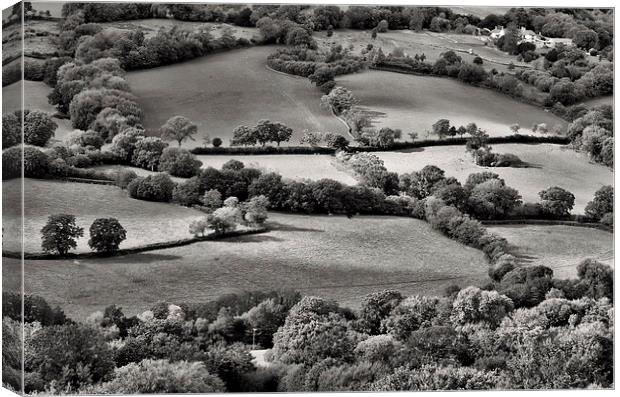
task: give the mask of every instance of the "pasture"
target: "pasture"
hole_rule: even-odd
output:
[[[450,50],[454,51],[465,61],[471,63],[476,56],[480,56],[484,62],[482,66],[488,71],[494,68],[499,71],[508,71],[508,65],[512,62],[515,66],[527,68],[532,67],[526,63],[517,61],[517,57],[498,50],[491,44],[486,45],[479,37],[467,34],[445,33],[438,33],[427,31],[418,32],[409,30],[391,30],[387,32],[378,34],[376,39],[372,39],[370,30],[365,31],[348,29],[337,29],[331,37],[327,37],[326,32],[315,32],[314,37],[322,48],[327,48],[339,44],[357,54],[362,55],[362,50],[370,44],[375,48],[381,48],[385,54],[389,54],[396,48],[402,49],[405,54],[413,57],[417,54],[426,56],[428,62],[432,63],[438,59],[442,53]]]
[[[180,21],[172,19],[158,18],[151,18],[147,19],[141,19],[126,21],[117,21],[101,23],[104,28],[111,28],[134,31],[142,30],[146,39],[155,36],[159,30],[168,31],[175,27],[179,29],[190,31],[196,31],[199,29],[207,30],[215,39],[221,37],[224,32],[229,32],[234,38],[244,38],[248,40],[255,39],[260,39],[260,33],[257,28],[248,27],[244,27],[223,23],[200,22]]]
[[[614,268],[614,234],[600,230],[582,227],[534,225],[502,225],[500,226],[489,226],[488,230],[506,238],[510,244],[510,252],[517,257],[521,265],[544,265],[554,270],[554,276],[561,278],[577,278],[577,273],[576,265],[585,259],[590,258],[595,259]]]
[[[2,109],[3,113],[7,113],[22,109],[21,101],[22,99],[22,82],[24,93],[24,109],[37,110],[52,114],[56,113],[55,107],[49,104],[47,96],[53,89],[42,82],[30,81],[24,80],[2,87]],[[51,142],[58,141],[62,141],[69,133],[73,131],[70,120],[66,119],[53,118],[53,120],[58,126],[55,132],[55,135]]]
[[[446,285],[455,284],[463,286],[485,282],[488,265],[482,252],[462,245],[441,235],[424,222],[410,218],[371,216],[348,218],[341,216],[311,216],[271,213],[267,224],[272,230],[265,234],[198,243],[182,247],[118,257],[79,260],[37,261],[28,260],[25,264],[25,293],[37,293],[54,305],[60,305],[72,318],[83,319],[93,312],[114,303],[121,306],[126,313],[135,314],[146,310],[158,301],[183,302],[208,301],[224,293],[246,290],[295,289],[306,295],[316,295],[335,299],[346,305],[357,307],[362,297],[371,292],[393,287],[405,294],[441,294]],[[9,288],[19,274],[20,262],[4,257],[3,287]],[[151,209],[151,217],[157,213]]]
[[[591,163],[585,155],[563,146],[550,144],[527,145],[523,144],[500,144],[492,146],[495,153],[514,153],[531,166],[527,168],[483,167],[475,165],[472,158],[466,151],[464,146],[445,146],[429,147],[397,152],[377,152],[376,155],[383,160],[388,170],[402,173],[420,170],[427,165],[435,165],[444,170],[447,176],[452,176],[464,182],[469,174],[477,172],[490,171],[497,173],[508,185],[517,189],[523,197],[524,201],[539,202],[538,193],[551,186],[559,186],[575,194],[575,205],[572,212],[582,214],[586,205],[593,198],[594,194],[602,185],[614,185],[614,175],[612,170],[602,165]]]
[[[88,228],[96,218],[116,217],[127,231],[127,239],[120,244],[122,249],[151,243],[162,242],[191,237],[188,228],[189,223],[203,215],[199,211],[171,204],[142,201],[129,198],[126,191],[114,186],[109,186],[44,180],[24,179],[24,216],[27,221],[24,225],[24,251],[29,252],[41,252],[41,238],[40,231],[47,221],[48,215],[65,213],[76,215],[78,226],[84,227],[85,235],[79,239],[76,252],[90,252],[87,242],[89,238]],[[15,205],[3,207],[3,227],[8,230],[18,230],[21,223],[21,214],[20,207]],[[20,179],[2,181],[3,203],[18,203],[20,199]],[[10,251],[18,251],[20,247],[20,235],[4,235],[3,248]]]
[[[535,106],[523,103],[489,89],[474,87],[449,78],[412,75],[372,70],[357,74],[340,76],[336,80],[338,84],[350,89],[359,100],[359,106],[378,114],[374,121],[377,127],[401,128],[405,135],[410,132],[417,132],[420,139],[431,137],[427,132],[432,131],[432,125],[440,119],[448,119],[455,127],[473,122],[493,136],[511,135],[510,125],[517,123],[521,126],[521,133],[532,133],[531,128],[534,123],[546,123],[549,127],[566,124],[562,119]]]
[[[356,180],[338,164],[335,158],[330,155],[261,155],[239,156],[217,155],[198,155],[197,159],[203,162],[203,168],[212,167],[219,169],[226,162],[233,159],[241,161],[248,167],[254,167],[269,172],[276,172],[287,178],[298,180],[306,179],[317,180],[324,178],[328,178],[336,180],[345,184],[357,184]]]
[[[144,126],[155,134],[157,129],[169,118],[176,115],[186,116],[197,124],[201,136],[220,137],[227,146],[235,127],[241,125],[254,125],[263,118],[282,122],[295,131],[289,143],[296,146],[304,130],[346,133],[346,127],[328,111],[320,108],[320,91],[313,86],[308,79],[275,72],[266,68],[266,58],[278,47],[270,46],[261,46],[215,54],[183,63],[147,70],[131,72],[126,76],[145,113]],[[202,137],[198,137],[195,141],[184,142],[186,148],[202,145]]]

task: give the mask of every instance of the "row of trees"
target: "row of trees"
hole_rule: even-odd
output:
[[[342,307],[332,300],[289,292],[258,292],[224,295],[211,302],[188,304],[158,303],[137,316],[127,317],[119,307],[113,305],[93,314],[84,323],[76,323],[38,297],[24,296],[25,325],[21,323],[22,295],[3,293],[4,383],[16,389],[21,387],[21,326],[25,327],[25,392],[124,393],[279,391],[388,391],[510,388],[514,389],[612,387],[613,381],[613,364],[608,358],[613,350],[613,269],[590,259],[578,264],[576,279],[554,279],[552,269],[542,266],[520,267],[495,275],[484,288],[449,286],[442,296],[404,296],[397,290],[377,291],[362,297],[358,311]],[[256,369],[250,356],[251,342],[272,350],[265,356],[271,366]]]
[[[42,248],[44,252],[55,253],[61,256],[65,255],[72,249],[77,248],[77,239],[84,236],[84,229],[76,225],[76,219],[74,215],[66,214],[49,215],[46,225],[41,229],[42,241]],[[89,229],[90,237],[88,244],[93,251],[109,253],[118,250],[120,243],[126,239],[126,231],[116,218],[99,218],[94,220]]]

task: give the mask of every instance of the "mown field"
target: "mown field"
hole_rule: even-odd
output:
[[[203,168],[212,167],[219,169],[226,162],[232,159],[242,161],[248,167],[253,167],[261,169],[270,173],[270,171],[280,173],[283,177],[298,180],[307,179],[316,180],[324,178],[334,179],[346,184],[353,184],[357,183],[355,179],[339,165],[334,157],[329,155],[251,155],[247,156],[209,155],[200,155],[196,157],[203,162]]]
[[[439,234],[422,221],[409,218],[371,216],[348,218],[341,216],[310,216],[270,213],[269,226],[274,229],[265,234],[198,243],[187,246],[120,257],[82,260],[42,261],[26,261],[25,266],[26,293],[39,293],[52,304],[59,304],[73,317],[84,318],[94,311],[114,303],[123,307],[123,311],[133,314],[146,310],[154,303],[163,300],[174,302],[192,302],[207,301],[224,293],[243,290],[294,288],[305,294],[333,298],[347,305],[356,306],[365,294],[387,288],[395,288],[406,294],[440,294],[445,286],[452,284],[467,285],[481,283],[486,277],[487,263],[481,251],[466,247]],[[4,259],[3,286],[9,289],[19,275],[19,260]],[[148,222],[143,229],[149,230]]]
[[[477,166],[463,146],[446,146],[430,147],[398,152],[379,152],[375,154],[384,161],[388,170],[400,173],[416,171],[427,165],[436,165],[445,171],[447,176],[454,176],[463,183],[469,174],[476,172],[491,171],[500,175],[508,185],[517,189],[526,201],[539,202],[538,192],[552,186],[559,186],[568,190],[575,195],[574,213],[583,213],[586,204],[593,198],[594,194],[602,185],[614,185],[614,175],[612,170],[602,165],[591,163],[585,155],[563,146],[550,144],[529,145],[519,144],[500,144],[491,146],[496,153],[512,153],[517,155],[524,161],[530,164],[530,168],[497,168]]]
[[[47,98],[48,95],[53,89],[42,82],[28,81],[23,81],[24,99],[24,109],[37,110],[53,114],[57,111],[54,106],[50,105]],[[22,81],[2,87],[2,107],[3,113],[7,113],[22,109],[21,101],[22,99]],[[69,133],[73,131],[70,120],[54,118],[53,121],[58,125],[53,140],[62,141]]]
[[[546,123],[549,127],[566,124],[562,119],[537,107],[523,103],[489,89],[478,88],[447,78],[411,75],[372,70],[357,74],[341,76],[336,79],[338,84],[350,89],[359,100],[361,107],[378,113],[375,122],[377,127],[401,128],[404,134],[417,131],[419,138],[431,137],[427,132],[432,131],[432,125],[438,120],[444,118],[450,120],[452,125],[459,126],[474,122],[481,128],[485,129],[491,136],[511,135],[510,125],[517,123],[522,127],[521,133],[530,133],[534,123]]]
[[[307,79],[274,72],[266,68],[266,57],[276,49],[272,46],[262,46],[225,52],[178,64],[147,70],[128,73],[128,81],[145,113],[144,124],[147,129],[156,130],[172,116],[181,115],[188,117],[198,125],[199,135],[223,138],[224,145],[228,145],[233,129],[240,125],[254,125],[261,119],[283,122],[295,131],[289,144],[297,146],[304,129],[316,131],[328,131],[346,134],[346,126],[329,112],[320,108],[321,93]],[[200,146],[203,142],[201,137],[183,144],[188,147]]]
[[[552,268],[556,277],[563,278],[577,278],[576,264],[587,258],[592,258],[614,267],[614,238],[612,233],[596,229],[567,226],[519,225],[502,226],[488,226],[488,230],[504,237],[508,240],[511,246],[510,250],[519,260],[522,265],[543,265]]]
[[[24,184],[24,250],[28,252],[41,252],[41,239],[40,230],[45,224],[49,215],[64,213],[76,215],[77,224],[85,229],[85,237],[78,240],[77,252],[90,252],[87,242],[89,237],[88,229],[94,220],[101,217],[116,217],[127,231],[127,239],[121,244],[121,248],[126,248],[146,244],[191,237],[188,231],[188,226],[191,221],[202,216],[201,212],[172,204],[148,202],[129,198],[126,192],[114,186],[109,186],[41,180],[25,179]],[[3,211],[3,227],[8,230],[18,230],[21,220],[21,212],[19,206],[4,206]],[[2,181],[3,203],[15,203],[20,201],[20,179]],[[20,247],[19,235],[9,234],[4,236],[3,246],[5,250],[18,251]]]

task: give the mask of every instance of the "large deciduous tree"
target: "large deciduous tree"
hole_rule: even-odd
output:
[[[78,247],[76,239],[83,236],[83,228],[76,225],[75,216],[67,214],[50,215],[47,222],[41,230],[42,236],[42,247],[45,252],[56,252],[61,255],[67,254],[70,249]]]
[[[188,140],[194,140],[193,136],[198,132],[197,126],[187,118],[183,116],[174,116],[167,120],[165,124],[161,128],[161,137],[163,140],[176,141],[180,147],[183,141]]]
[[[124,228],[116,218],[99,218],[94,221],[90,227],[90,238],[88,242],[89,246],[94,250],[98,252],[109,252],[117,250],[121,242],[126,239],[126,231]]]

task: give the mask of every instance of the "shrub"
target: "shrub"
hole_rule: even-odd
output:
[[[359,326],[361,331],[370,335],[378,335],[381,331],[381,323],[402,300],[403,298],[399,291],[391,290],[385,290],[378,292],[372,293],[365,296],[362,301],[359,316]]]
[[[208,212],[212,212],[223,205],[222,196],[218,190],[212,189],[207,191],[206,191],[200,200],[203,204],[203,206]]]
[[[104,140],[98,132],[91,130],[86,131],[76,130],[68,136],[65,140],[67,146],[77,145],[81,147],[96,149],[100,149],[104,144]]]
[[[214,147],[220,147],[222,145],[222,141],[221,138],[217,137],[213,138],[212,142],[211,142]]]
[[[136,178],[130,182],[127,188],[129,193],[130,197],[143,200],[152,201],[168,202],[172,199],[172,195],[175,185],[175,184],[166,173],[159,173],[157,174],[148,176],[144,178],[140,177]]]
[[[263,224],[267,219],[268,215],[267,211],[269,206],[269,200],[263,195],[253,197],[244,203],[243,208],[245,212],[244,219],[248,224],[257,226]]]
[[[223,207],[216,210],[212,213],[207,216],[207,221],[210,228],[214,230],[216,234],[224,234],[233,230],[236,228],[237,224],[241,219],[241,212],[238,208],[232,207]]]
[[[496,263],[491,266],[489,270],[489,277],[496,282],[500,282],[504,276],[504,275],[513,270],[516,266],[516,258],[512,255],[508,254],[504,254],[499,257],[496,261]]]
[[[203,162],[196,160],[195,156],[188,151],[180,148],[169,147],[164,149],[159,160],[159,171],[171,173],[171,175],[185,178],[195,176],[198,172]]]
[[[42,249],[46,252],[56,252],[60,255],[65,255],[71,249],[77,247],[76,239],[83,236],[83,228],[77,226],[75,222],[75,216],[66,214],[59,214],[57,215],[50,215],[46,224],[41,230],[42,238]]]
[[[57,306],[53,308],[42,297],[34,295],[8,292],[2,292],[2,316],[11,318],[16,321],[28,323],[37,322],[43,326],[62,325],[68,321],[64,313],[61,308]],[[22,305],[23,307],[23,317],[22,314]]]
[[[131,160],[132,164],[138,167],[154,171],[156,170],[159,164],[160,158],[164,150],[168,145],[159,138],[155,137],[142,137],[136,141]]]
[[[98,252],[106,252],[118,250],[120,243],[126,239],[126,231],[117,219],[113,218],[99,218],[94,221],[90,227],[90,238],[88,242],[89,246],[94,250]]]
[[[137,178],[137,174],[133,171],[128,169],[121,168],[116,174],[115,183],[119,188],[126,189],[130,182]]]
[[[74,324],[44,327],[33,334],[28,344],[25,365],[27,372],[37,372],[43,381],[47,383],[54,381],[56,386],[60,389],[71,388],[75,390],[81,387],[108,379],[114,368],[114,364],[112,351],[108,346],[100,333],[89,326]]]
[[[24,177],[31,178],[41,178],[46,176],[49,170],[49,157],[37,147],[26,145],[17,145],[9,148],[3,151],[2,155],[3,169],[3,179],[9,179],[21,177],[22,165],[23,164],[23,169]],[[23,155],[23,163],[22,162]]]
[[[610,266],[609,266],[592,259],[586,259],[577,266],[578,276],[583,286],[585,286],[585,295],[594,299],[609,298],[612,302],[614,297],[613,295],[614,273]]]
[[[92,389],[95,394],[134,394],[183,393],[221,393],[225,391],[224,384],[217,376],[210,373],[203,363],[182,361],[176,362],[170,362],[166,360],[147,360],[136,363],[131,363],[114,371],[114,378]]]
[[[467,287],[458,293],[453,303],[452,313],[450,318],[456,324],[463,324],[483,322],[492,327],[497,327],[506,315],[513,310],[513,302],[506,295],[501,295],[495,291],[484,291],[476,287]]]
[[[130,163],[134,153],[137,141],[144,137],[144,130],[136,128],[128,128],[113,137],[110,151],[116,155],[126,163]]]
[[[173,191],[172,198],[174,202],[188,207],[192,205],[200,203],[200,190],[201,188],[199,179],[196,177],[192,177],[186,181],[176,185]]]
[[[40,111],[34,111],[24,110],[24,143],[39,146],[45,146],[50,138],[54,136],[54,132],[58,127],[48,114]]]

